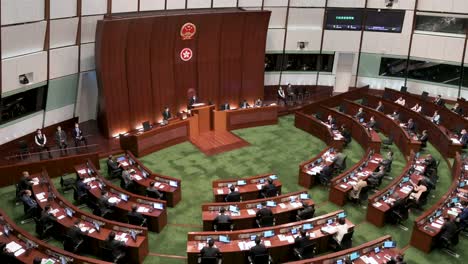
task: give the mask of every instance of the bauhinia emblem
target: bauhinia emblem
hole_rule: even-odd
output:
[[[184,48],[180,53],[180,58],[184,61],[188,61],[192,58],[193,54],[192,50],[189,48]]]
[[[189,23],[186,23],[181,27],[180,34],[183,40],[189,40],[193,38],[196,33],[196,27],[193,23],[187,22]]]

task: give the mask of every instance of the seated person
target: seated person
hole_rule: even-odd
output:
[[[201,258],[221,258],[221,253],[219,249],[215,247],[214,246],[214,240],[210,238],[208,241],[208,246],[205,246],[201,249],[200,254]]]
[[[297,218],[301,220],[309,219],[314,217],[315,209],[315,204],[309,205],[306,203],[302,203],[303,210],[298,210]]]
[[[459,213],[458,218],[459,223],[462,230],[468,227],[468,202],[466,201],[462,201],[461,203],[463,207],[463,209],[461,213]]]
[[[153,181],[151,181],[148,188],[146,190],[146,195],[149,197],[157,199],[162,199],[163,195],[161,192],[160,193],[157,187],[155,187],[155,184],[157,184]]]
[[[381,112],[383,113],[384,111],[384,106],[381,100],[380,102],[379,100],[378,105],[375,109],[376,111]]]
[[[427,130],[423,130],[421,135],[418,138],[418,139],[421,143],[421,147],[425,147],[427,146],[428,136]]]
[[[463,115],[463,111],[459,104],[460,103],[456,103],[451,109],[451,111],[452,111],[459,115]]]
[[[261,99],[259,98],[256,100],[255,101],[254,106],[257,107],[262,107],[263,105],[263,103]]]
[[[392,118],[392,119],[398,122],[399,122],[400,115],[399,114],[396,110],[389,116]]]
[[[419,180],[417,184],[414,184],[411,180],[410,183],[412,184],[413,188],[412,192],[409,197],[407,202],[409,207],[415,206],[421,202],[420,199],[423,193],[427,191],[427,187],[424,184],[422,180]]]
[[[433,115],[431,119],[431,120],[434,124],[439,125],[441,121],[441,119],[440,115],[437,110],[436,110]]]
[[[55,135],[55,140],[58,147],[62,150],[67,148],[67,137],[65,131],[62,130],[60,126],[58,126]]]
[[[76,200],[78,200],[87,195],[88,194],[88,190],[90,190],[90,188],[85,182],[84,184],[83,178],[79,177],[78,178],[75,184],[76,184],[76,188],[77,194]]]
[[[304,249],[308,246],[313,243],[308,236],[306,230],[301,229],[300,231],[300,235],[295,238],[294,247],[303,258],[312,258],[314,254],[314,252],[305,252]]]
[[[140,225],[145,222],[145,217],[140,213],[137,211],[138,207],[136,204],[132,204],[131,209],[131,211],[127,213],[127,217],[129,221],[130,224],[136,225]]]
[[[256,236],[255,241],[255,246],[254,246],[250,249],[249,256],[250,256],[252,260],[254,260],[256,256],[269,255],[268,250],[261,242],[261,238],[258,236]]]
[[[273,216],[273,213],[271,209],[266,206],[266,202],[262,202],[262,207],[261,209],[257,211],[256,216],[257,219],[260,220],[264,217],[269,217]]]
[[[393,161],[393,153],[392,151],[388,151],[385,158],[380,162],[380,165],[383,165],[385,167],[385,171],[388,172],[391,170],[391,166]]]
[[[333,239],[337,244],[341,246],[342,238],[343,240],[344,235],[348,233],[348,228],[349,228],[346,222],[345,218],[339,218],[338,221],[338,225],[332,228],[330,233],[333,234]]]
[[[108,158],[107,162],[108,176],[112,178],[114,178],[118,176],[121,176],[123,170],[122,165],[115,161],[113,159],[112,155],[109,155]]]
[[[332,115],[328,115],[327,120],[327,125],[329,125],[332,130],[333,128],[333,130],[337,128],[336,122],[335,118],[332,117]]]
[[[220,106],[220,110],[230,110],[230,106],[228,102],[226,102]]]
[[[234,185],[232,185],[228,188],[230,189],[230,193],[225,197],[225,201],[228,202],[240,202],[241,198],[240,192],[238,191],[236,191],[236,189]]]
[[[409,133],[414,133],[416,128],[415,125],[415,124],[412,118],[411,118],[407,120],[409,121],[404,125],[406,126],[404,126]]]
[[[405,100],[403,97],[399,97],[395,102],[395,103],[400,105],[405,106],[406,101]]]
[[[33,184],[33,183],[32,179],[31,179],[28,171],[23,171],[22,174],[22,176],[18,185],[19,191],[23,191],[28,189],[30,190]]]
[[[134,187],[133,179],[130,172],[130,167],[126,167],[122,172],[121,177],[121,186],[123,189],[130,190]]]
[[[240,108],[243,109],[249,108],[250,106],[246,100],[244,99],[239,105]]]
[[[72,131],[72,135],[75,143],[75,147],[78,147],[80,143],[80,142],[84,142],[85,145],[87,145],[87,141],[86,137],[83,136],[83,133],[81,129],[80,128],[78,123],[75,123],[75,126],[73,130]]]
[[[57,220],[57,218],[51,213],[52,209],[50,205],[46,205],[40,215],[39,221],[38,222],[36,226],[36,231],[40,238],[44,237],[48,232],[45,230],[49,230],[54,227],[55,224]]]
[[[420,106],[417,102],[416,105],[414,105],[411,109],[411,110],[416,112],[419,113],[422,111],[422,106]]]
[[[379,186],[380,185],[385,174],[385,168],[382,164],[375,173],[374,171],[370,176],[369,176],[367,180],[369,184],[373,187]]]
[[[166,106],[164,109],[163,114],[162,112],[163,118],[164,121],[168,121],[171,117],[171,113],[169,109],[170,108]]]
[[[343,124],[340,131],[342,136],[343,136],[345,142],[345,146],[351,142],[352,138],[351,133],[344,124]]]
[[[277,196],[278,192],[278,190],[273,181],[273,179],[269,178],[267,179],[267,183],[263,185],[261,190],[260,193],[262,197],[272,197]]]
[[[439,237],[439,245],[444,248],[447,248],[451,249],[453,245],[455,245],[458,241],[458,232],[457,230],[458,228],[454,220],[447,216],[445,217],[444,218],[444,223],[440,230]]]
[[[75,220],[74,225],[68,229],[67,234],[68,238],[72,240],[70,241],[74,244],[77,244],[83,241],[83,237],[84,233],[81,230],[81,225],[80,220]]]
[[[428,154],[424,160],[424,163],[426,167],[426,170],[437,169],[437,162],[433,157],[431,154]]]
[[[112,212],[113,204],[112,204],[107,200],[109,200],[109,196],[107,191],[106,190],[102,190],[101,193],[101,197],[99,197],[98,202],[98,207],[100,211],[100,214],[98,215],[102,216],[104,212]]]
[[[226,209],[223,207],[222,207],[219,212],[219,213],[218,217],[217,215],[213,222],[214,228],[215,230],[219,230],[217,228],[220,224],[223,225],[228,225],[232,224],[232,220],[230,216],[225,214],[226,213]],[[227,230],[222,230],[225,231]]]
[[[354,116],[354,118],[358,120],[359,121],[364,118],[364,114],[363,109],[361,106],[358,110],[358,111]]]
[[[115,239],[116,235],[117,234],[113,231],[111,231],[105,241],[105,247],[109,249],[112,253],[112,258],[115,259],[125,255],[125,250],[124,252],[125,244],[125,243],[121,241]]]
[[[442,99],[440,93],[434,100],[434,102],[435,104],[440,106],[444,106],[445,104],[444,100]]]
[[[30,214],[27,216],[35,217],[33,216],[37,216],[40,214],[40,210],[36,201],[31,197],[32,193],[30,190],[25,190],[22,195],[21,197],[22,203],[23,201],[24,209],[25,213]]]
[[[325,165],[322,169],[322,171],[318,174],[319,180],[321,184],[328,184],[330,181],[332,177],[333,174],[333,170],[332,166],[334,165]]]
[[[466,130],[467,129],[462,129],[460,133],[459,140],[460,142],[463,146],[463,148],[466,148],[468,144],[468,134]]]
[[[386,264],[406,264],[406,261],[405,263],[403,255],[399,254],[397,256],[393,257],[391,257],[389,261],[386,262]]]
[[[367,122],[366,127],[370,129],[375,129],[375,128],[377,124],[377,122],[375,120],[374,116],[371,116],[370,120]]]
[[[356,184],[352,187],[352,189],[349,193],[349,197],[354,200],[356,200],[360,199],[360,194],[363,188],[367,187],[368,184],[366,180],[360,177]]]

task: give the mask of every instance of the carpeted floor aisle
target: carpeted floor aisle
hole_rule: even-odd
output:
[[[278,174],[283,184],[283,193],[298,191],[301,187],[297,185],[298,173],[298,164],[305,160],[312,158],[324,148],[325,144],[316,138],[294,127],[294,116],[281,117],[278,125],[252,128],[234,131],[234,133],[249,142],[251,146],[210,157],[206,157],[188,142],[177,145],[146,156],[140,159],[151,169],[156,172],[182,179],[182,200],[175,208],[168,208],[168,224],[160,234],[150,233],[150,254],[146,259],[145,263],[185,263],[187,232],[201,230],[201,203],[213,201],[211,181],[220,178],[238,178],[272,172]],[[414,215],[405,223],[410,229],[406,232],[397,227],[389,226],[379,229],[365,222],[366,209],[353,205],[348,204],[344,208],[352,222],[357,225],[354,235],[354,246],[387,234],[392,235],[400,248],[405,247],[409,243]],[[458,260],[436,250],[428,255],[410,247],[405,253],[409,263],[462,263],[462,259],[468,258],[468,253],[461,252],[463,248],[467,248],[468,243],[466,238],[461,238],[457,248],[462,257]],[[328,189],[321,187],[316,187],[308,191],[317,205],[317,216],[340,208],[328,201]],[[440,180],[426,208],[430,206],[444,194],[451,182],[451,176],[447,164],[442,160],[439,170]],[[0,189],[0,206],[17,221],[22,214],[22,206],[14,206],[10,198],[14,196],[14,189],[10,187]],[[347,167],[351,166],[362,158],[364,151],[357,143],[352,142],[345,151],[348,156]],[[395,153],[392,172],[393,176],[399,175],[405,164],[403,157],[396,147],[391,146]],[[441,155],[430,145],[425,153],[431,153],[439,160]],[[34,224],[21,225],[34,234]],[[102,173],[106,175],[104,159],[101,163]],[[382,189],[391,181],[387,180],[382,183]],[[51,240],[50,244],[61,245],[58,241]],[[70,192],[66,199],[72,199]]]

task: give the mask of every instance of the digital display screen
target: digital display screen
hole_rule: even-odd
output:
[[[329,8],[326,12],[326,22],[325,29],[330,30],[362,30],[363,10],[361,9],[337,8]]]
[[[405,16],[405,10],[388,10],[382,9],[380,10],[367,10],[367,14],[366,18],[365,29],[367,31],[374,31],[385,32],[400,33],[402,32],[403,24]]]

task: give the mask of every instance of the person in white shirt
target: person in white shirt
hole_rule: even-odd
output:
[[[285,93],[281,86],[279,86],[279,88],[277,92],[278,94],[278,103],[279,105],[279,101],[282,100],[284,102],[284,106],[286,106],[287,105]]]
[[[419,113],[421,112],[422,108],[417,102],[416,105],[414,105],[411,109],[411,110],[416,112]]]
[[[340,245],[345,234],[347,234],[349,228],[346,222],[345,218],[339,218],[338,221],[339,226],[338,224],[336,227],[332,228],[330,233],[333,234],[333,239]]]
[[[405,106],[405,99],[401,97],[399,98],[395,101],[395,103],[400,105]]]
[[[35,144],[39,147],[40,151],[42,151],[46,150],[48,153],[50,158],[52,158],[52,156],[50,152],[50,148],[46,145],[47,143],[47,139],[45,135],[43,134],[42,133],[41,129],[37,129],[36,134],[34,138],[35,140]]]
[[[437,110],[436,110],[433,115],[432,119],[431,120],[434,124],[439,125],[441,120],[440,120],[441,118]]]

